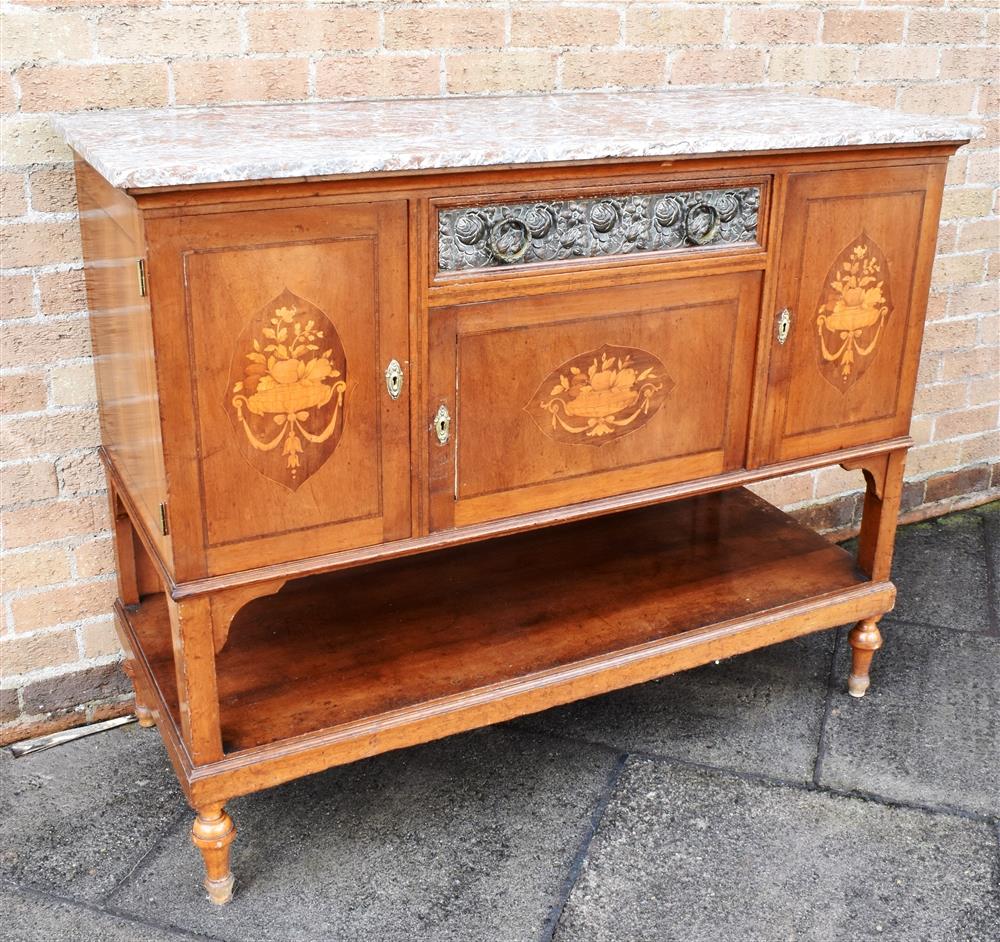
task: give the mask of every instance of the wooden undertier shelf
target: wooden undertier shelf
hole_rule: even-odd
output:
[[[785,638],[854,618],[869,600],[872,613],[891,607],[892,585],[867,581],[850,555],[744,489],[737,489],[411,558],[299,580],[275,595],[255,600],[238,614],[217,664],[223,742],[227,754],[338,728],[346,741],[381,727],[415,727],[446,715],[450,732],[644,680],[758,646],[754,630]],[[166,607],[161,597],[151,597],[128,618],[176,723],[177,704]],[[471,722],[460,715],[472,705],[479,711]],[[432,738],[415,730],[407,743]]]

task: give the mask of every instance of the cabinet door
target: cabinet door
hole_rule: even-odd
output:
[[[468,524],[659,486],[718,473],[743,465],[760,275],[754,272],[475,303],[431,311],[429,416],[432,529]],[[433,418],[448,413],[447,427]]]
[[[195,530],[186,541],[202,548],[204,569],[214,574],[403,538],[409,534],[409,407],[406,381],[396,399],[390,393],[384,371],[393,359],[405,370],[408,363],[408,334],[405,203],[351,204],[206,214],[157,224],[160,240],[150,266],[156,322],[174,321],[186,340],[181,375],[169,376],[161,363],[161,386],[187,388],[192,416],[187,428],[179,407],[169,425],[175,472],[188,480],[180,501],[171,496],[171,521]]]
[[[944,165],[794,174],[789,180],[784,212],[764,417],[764,431],[751,456],[755,464],[786,460],[901,436],[908,431],[940,201]],[[788,310],[786,342],[778,342],[781,310]]]

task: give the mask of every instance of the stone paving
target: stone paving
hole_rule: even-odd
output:
[[[156,732],[130,726],[20,759],[0,752],[1,937],[6,940],[364,940],[368,942],[599,942],[859,940],[998,942],[1000,931],[1000,515],[999,503],[901,530],[894,576],[900,591],[898,609],[882,623],[887,642],[873,664],[871,691],[859,702],[845,694],[848,651],[844,629],[815,635],[714,665],[500,726],[342,767],[229,804],[240,833],[232,851],[238,894],[227,909],[211,907],[200,890],[201,863],[188,840],[190,817]]]

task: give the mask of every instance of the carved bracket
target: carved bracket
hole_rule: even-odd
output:
[[[211,615],[215,653],[218,654],[225,646],[232,621],[241,608],[255,599],[277,593],[285,584],[287,580],[278,579],[256,584],[229,589],[211,597]]]

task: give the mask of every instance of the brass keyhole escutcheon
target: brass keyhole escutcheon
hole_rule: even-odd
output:
[[[446,445],[449,441],[450,437],[451,417],[446,405],[442,403],[439,407],[433,421],[433,425],[439,444]]]
[[[402,368],[397,359],[392,359],[385,370],[385,380],[388,393],[393,400],[398,399],[401,393],[403,384],[404,376]]]
[[[792,315],[788,308],[784,308],[778,315],[776,322],[776,338],[780,346],[785,344],[790,331]]]

